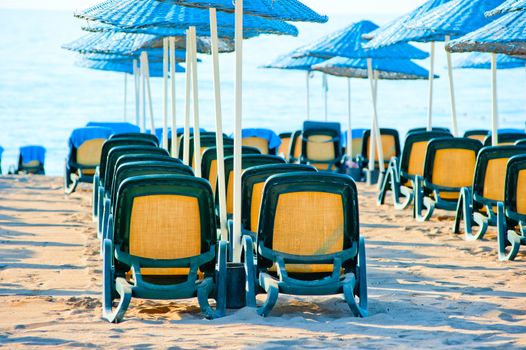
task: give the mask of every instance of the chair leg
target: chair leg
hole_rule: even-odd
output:
[[[510,251],[506,257],[506,260],[514,260],[519,251],[521,245],[522,237],[512,230],[508,230],[508,232],[507,236],[508,240],[511,244],[511,248]]]
[[[245,257],[244,262],[245,266],[246,280],[246,287],[245,285],[246,293],[246,303],[248,307],[256,308],[256,277],[254,261],[253,242],[251,236],[244,236],[243,239],[243,245]]]
[[[112,323],[117,323],[122,320],[131,300],[132,294],[131,287],[124,281],[121,283],[116,283],[116,281],[113,270],[113,254],[111,241],[105,239],[105,250],[103,268],[103,318]],[[120,297],[119,303],[115,309],[113,309],[113,301],[117,293]]]
[[[414,197],[414,183],[412,189],[404,186],[400,186],[393,191],[393,195],[395,195],[397,199],[395,203],[395,209],[399,210],[403,210],[407,208],[413,201]],[[405,198],[403,202],[400,201],[403,196]]]
[[[354,293],[354,289],[356,282],[356,280],[353,275],[348,281],[343,284],[343,290],[344,298],[352,312],[355,317],[367,317],[367,310],[362,309],[356,302]]]
[[[393,183],[391,167],[389,167],[387,171],[386,176],[383,177],[379,190],[377,198],[377,205],[381,205],[385,203],[385,199],[387,192],[387,191],[391,190],[392,191],[394,185]]]
[[[358,258],[359,266],[358,265],[359,272],[358,276],[359,280],[358,279],[359,289],[359,307],[362,311],[362,315],[365,316],[368,314],[368,292],[367,288],[366,259],[365,241],[364,237],[361,237],[359,243],[359,254]]]
[[[415,209],[414,214],[417,221],[422,222],[427,221],[431,217],[434,210],[434,202],[430,198],[424,197],[424,194],[422,186],[422,181],[421,177],[417,176],[415,178]],[[423,212],[425,206],[426,210],[425,215],[422,215],[422,210]]]
[[[215,318],[225,316],[223,315],[218,314],[218,312],[213,310],[209,303],[208,298],[213,294],[214,290],[214,284],[212,278],[205,278],[199,285],[197,288],[197,295],[198,301],[201,311],[205,317],[205,318],[209,319],[213,319]]]
[[[267,294],[266,300],[261,307],[257,308],[257,312],[259,315],[264,317],[268,315],[276,304],[279,294],[279,287],[275,281],[271,279],[266,279],[263,286]]]
[[[478,229],[476,234],[475,235],[466,233],[466,240],[475,240],[482,239],[485,234],[487,230],[489,225],[488,218],[486,217],[482,214],[477,212],[473,214],[473,221],[478,225],[479,229]]]
[[[103,211],[104,198],[104,188],[99,186],[97,203],[96,204],[98,208],[97,211],[98,215],[97,216],[98,220],[97,229],[97,236],[100,240],[102,232],[101,228],[102,223],[101,223]]]
[[[472,222],[473,217],[472,202],[472,197],[471,190],[467,187],[463,187],[460,192],[459,199],[457,205],[456,213],[453,230],[454,233],[460,233],[461,220],[464,220],[464,230],[466,235],[471,235],[473,223]]]
[[[96,173],[93,178],[92,202],[92,219],[95,223],[97,221],[98,213],[98,205],[99,185],[99,177],[97,173]]]

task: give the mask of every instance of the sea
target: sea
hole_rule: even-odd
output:
[[[26,145],[43,145],[46,149],[46,173],[52,175],[62,175],[68,149],[67,141],[72,129],[85,125],[89,121],[135,121],[133,93],[130,78],[125,112],[123,73],[95,71],[75,66],[76,54],[62,49],[61,45],[80,37],[82,21],[74,18],[70,11],[23,10],[0,9],[0,146],[5,149],[2,160],[3,173],[17,161],[19,147]],[[290,131],[300,128],[306,117],[306,93],[304,72],[259,68],[276,57],[358,20],[369,19],[381,26],[397,16],[370,16],[331,16],[327,24],[297,24],[300,31],[299,37],[263,36],[244,41],[243,126],[270,128],[278,132]],[[427,125],[428,85],[427,81],[380,81],[378,87],[378,114],[380,127],[397,128],[403,136],[408,129]],[[454,70],[459,130],[491,128],[491,78],[489,70]],[[501,128],[523,128],[526,117],[526,68],[498,71],[498,99]],[[442,45],[438,45],[435,71],[440,77],[435,83],[434,112],[434,125],[451,127],[451,116],[445,54]],[[211,58],[201,54],[202,62],[198,65],[200,118],[202,127],[212,130],[214,125]],[[234,54],[223,54],[220,58],[221,72],[222,106],[225,132],[232,132],[234,116]],[[351,80],[351,112],[353,129],[370,127],[372,110],[369,86],[367,80]],[[347,117],[347,82],[345,78],[328,77],[328,120],[341,122],[345,128]],[[313,73],[310,80],[311,120],[324,120],[324,100],[321,74]],[[158,128],[162,124],[162,79],[152,79],[152,87],[155,122]],[[176,76],[178,126],[182,126],[184,111],[184,73]],[[417,62],[427,68],[429,64],[428,59]],[[428,45],[419,43],[418,47],[428,51]]]

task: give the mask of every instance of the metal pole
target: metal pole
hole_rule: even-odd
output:
[[[163,38],[163,116],[162,139],[162,147],[168,151],[168,44],[169,46],[168,38]]]
[[[324,107],[325,117],[325,121],[328,121],[328,85],[327,74],[324,73],[323,76],[323,82],[324,94]]]
[[[351,79],[347,77],[347,85],[348,113],[348,117],[347,144],[347,154],[351,161],[352,159],[352,138],[351,117]]]
[[[140,60],[141,76],[141,87],[142,93],[141,97],[142,111],[142,121],[141,132],[146,132],[146,85],[145,80],[146,82],[146,76],[144,72],[144,56],[141,52]]]
[[[216,190],[219,198],[220,226],[221,236],[221,240],[228,241],[227,222],[226,197],[226,183],[225,176],[224,153],[223,139],[222,118],[221,103],[220,80],[219,57],[217,23],[216,8],[210,8],[210,19],[211,45],[213,69],[213,82],[214,94],[215,114],[216,128],[217,172],[218,182]]]
[[[155,134],[155,127],[154,118],[153,107],[151,89],[150,81],[148,56],[147,52],[143,51],[145,66],[144,64],[145,74],[146,84],[148,96],[148,101],[150,118],[151,134]]]
[[[191,47],[190,34],[188,29],[186,32],[186,62],[185,101],[185,118],[184,122],[183,147],[183,163],[189,166],[189,154],[190,120],[190,115],[191,107],[190,103],[191,85],[191,69],[192,65],[190,61],[191,61]]]
[[[497,89],[497,57],[496,53],[491,53],[491,61],[492,83],[492,146],[498,146],[498,112]]]
[[[194,134],[194,161],[193,161],[195,176],[200,177],[202,176],[201,171],[201,155],[200,136],[199,113],[198,83],[197,60],[197,56],[196,31],[196,27],[190,27],[191,35],[191,39],[192,55],[191,59],[192,69],[192,76],[193,98],[193,113],[194,121],[193,125],[194,129],[193,136]]]
[[[135,114],[136,125],[140,127],[140,88],[139,90],[140,81],[139,70],[137,64],[137,59],[134,59],[133,62],[134,81],[135,95]]]
[[[434,74],[434,70],[435,48],[435,42],[431,42],[430,45],[430,58],[429,81],[429,89],[428,112],[428,116],[427,131],[431,131],[432,129],[432,124],[433,96],[433,92]]]
[[[375,118],[376,140],[378,149],[378,153],[380,172],[383,173],[384,169],[384,160],[382,140],[381,133],[379,126],[378,115],[377,111],[378,91],[378,82],[379,72],[375,70],[374,75],[375,82],[374,89],[374,100]]]
[[[170,69],[171,95],[171,110],[172,114],[171,129],[172,134],[171,141],[171,156],[176,158],[178,155],[178,145],[176,115],[176,68],[175,45],[175,37],[169,37]]]
[[[241,257],[241,208],[242,204],[241,189],[242,158],[241,154],[242,148],[242,139],[241,135],[242,127],[242,77],[243,47],[243,0],[236,0],[235,3],[235,100],[234,143],[234,187],[233,185],[234,198],[233,209],[234,213],[233,257],[234,261],[239,262]]]
[[[458,136],[457,119],[456,109],[455,96],[454,88],[453,73],[452,66],[451,53],[447,51],[446,52],[448,70],[448,74],[450,91],[451,106],[452,118],[452,124],[453,134],[456,138]],[[450,40],[450,36],[446,34],[445,39],[446,46]]]
[[[307,120],[310,120],[310,81],[309,83],[310,77],[310,73],[308,70],[306,73],[306,100],[307,116]]]
[[[375,143],[376,136],[375,117],[376,111],[375,100],[374,95],[375,97],[375,86],[373,73],[372,66],[372,59],[368,58],[367,61],[368,76],[369,80],[371,93],[372,113],[372,120],[370,133],[369,148],[369,165],[368,163],[369,173],[375,169],[375,149],[376,141]]]
[[[124,104],[123,117],[123,121],[126,122],[127,120],[127,74],[129,73],[124,73]]]

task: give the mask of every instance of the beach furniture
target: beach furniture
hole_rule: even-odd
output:
[[[397,130],[393,129],[385,128],[381,128],[380,133],[382,141],[382,147],[384,159],[384,167],[381,172],[388,166],[389,162],[392,157],[400,157],[401,151],[399,134]],[[370,134],[371,136],[370,128],[363,133],[362,144],[362,152],[360,158],[361,167],[365,168],[367,165],[369,160],[369,156]],[[375,147],[375,167],[379,168],[378,159],[378,151]]]
[[[499,260],[514,260],[518,252],[521,245],[526,245],[526,155],[511,157],[507,164],[504,197],[504,201],[497,204],[498,252]],[[506,250],[509,245],[509,251]]]
[[[114,214],[110,219],[111,223],[108,238],[104,240],[103,277],[103,318],[110,322],[118,322],[122,320],[132,298],[175,300],[197,297],[202,313],[208,318],[224,316],[226,304],[225,294],[226,262],[227,249],[226,242],[217,242],[216,220],[213,196],[209,183],[203,179],[181,175],[147,175],[128,178],[118,188]],[[212,309],[208,300],[212,296],[216,301],[216,309]],[[118,305],[114,309],[113,302],[118,298]]]
[[[462,187],[472,187],[477,155],[483,145],[479,141],[467,138],[459,138],[441,137],[433,139],[428,143],[424,164],[423,175],[415,177],[414,204],[414,215],[418,221],[426,221],[431,217],[435,208],[452,211],[456,210],[457,203]],[[421,213],[425,210],[424,214]]]
[[[217,147],[211,147],[203,152],[201,163],[202,178],[208,179],[211,185],[214,194],[215,196],[217,185],[217,177],[218,173],[217,162]],[[259,150],[253,147],[243,146],[242,151],[243,154],[261,154]],[[224,146],[224,155],[225,157],[233,155],[233,146]]]
[[[288,156],[288,162],[291,163],[296,163],[300,162],[302,150],[302,140],[301,142],[302,134],[302,130],[298,130],[292,133],[291,138]]]
[[[110,139],[114,139],[131,138],[136,139],[149,140],[156,143],[158,146],[159,144],[159,140],[157,136],[152,134],[136,132],[127,132],[129,133],[113,134],[110,138]]]
[[[216,147],[216,138],[215,133],[210,134],[200,135],[200,145],[201,149],[200,150],[202,155],[204,151],[211,147]],[[195,170],[194,161],[194,136],[192,135],[189,139],[189,163]],[[179,158],[183,160],[184,152],[184,146],[183,148],[184,140],[184,136],[180,140],[179,154]],[[233,146],[233,140],[224,134],[223,138],[223,142],[224,146]]]
[[[93,208],[92,216],[94,221],[98,218],[99,198],[99,188],[101,184],[104,180],[107,160],[108,154],[110,150],[114,147],[130,145],[143,145],[156,147],[158,143],[151,140],[138,139],[134,138],[119,138],[108,140],[103,143],[102,148],[99,165],[96,168],[95,173],[93,177],[93,190],[92,192],[93,198],[92,202]]]
[[[515,145],[520,146],[526,146],[526,139],[522,139],[517,141],[516,140]]]
[[[20,147],[19,152],[18,162],[17,169],[13,172],[17,174],[23,173],[30,174],[45,175],[45,169],[44,167],[46,150],[43,146],[35,145],[26,146]]]
[[[103,221],[100,216],[104,214],[103,212],[105,200],[110,193],[112,187],[115,170],[115,165],[118,159],[122,156],[128,154],[164,155],[169,157],[168,151],[159,147],[143,145],[132,145],[128,146],[122,146],[114,147],[109,151],[106,163],[106,167],[102,181],[100,183],[98,190],[98,201],[97,205],[99,206],[98,213],[99,213],[98,228],[97,233],[99,238],[101,237],[103,225]]]
[[[356,159],[358,156],[362,154],[363,138],[363,133],[367,130],[365,129],[352,129],[351,138],[352,136],[352,153],[351,155],[352,159]],[[348,154],[347,149],[350,145],[347,145],[347,133],[348,131],[343,132],[342,141],[343,146],[342,149],[342,153]]]
[[[438,137],[453,137],[450,133],[446,131],[436,130],[438,131],[416,131],[408,133],[405,140],[402,154],[400,158],[396,157],[391,158],[386,174],[383,178],[377,199],[378,204],[384,204],[387,192],[391,190],[394,207],[397,209],[405,209],[411,204],[414,198],[415,177],[423,175],[424,164],[428,143],[431,140]]]
[[[278,146],[277,155],[278,155],[284,158],[288,161],[289,159],[289,152],[292,134],[292,132],[283,132],[278,135],[281,140],[281,143],[279,147]]]
[[[475,130],[468,130],[465,132],[463,137],[468,138],[479,140],[480,142],[484,142],[486,138],[490,133],[490,131],[488,130],[481,129],[477,129]]]
[[[463,187],[457,204],[457,211],[453,229],[454,233],[460,233],[461,220],[464,219],[464,231],[466,240],[470,240],[481,239],[487,231],[488,226],[496,226],[496,221],[497,203],[502,202],[504,197],[507,163],[510,158],[517,155],[526,155],[526,147],[513,146],[491,146],[482,148],[478,154],[473,183],[472,187]],[[473,234],[472,226],[478,226],[477,234]]]
[[[427,128],[425,127],[419,127],[417,128],[413,128],[409,130],[408,129],[407,135],[408,135],[415,132],[421,132],[428,131]],[[445,132],[450,134],[451,132],[449,128],[445,127],[432,127],[430,131],[432,131]]]
[[[499,132],[498,137],[498,145],[512,145],[517,141],[521,140],[526,139],[526,133],[516,132],[507,132],[503,133]],[[484,146],[491,146],[492,144],[492,139],[491,135],[487,135],[485,139],[484,140]]]
[[[136,125],[126,122],[97,122],[91,121],[86,124],[87,127],[94,126],[102,127],[106,127],[112,129],[114,134],[131,133],[129,132],[136,133],[140,133],[140,127]]]
[[[342,157],[341,146],[341,130],[340,123],[328,122],[324,122],[304,121],[301,142],[302,144],[301,163],[313,165],[319,170],[336,171],[340,165]]]
[[[246,273],[246,294],[247,306],[256,307],[255,295],[264,291],[268,294],[263,305],[257,308],[258,314],[265,316],[270,313],[278,298],[279,293],[298,295],[326,295],[343,294],[353,314],[362,317],[367,315],[367,293],[365,247],[365,241],[359,234],[358,194],[355,183],[349,176],[324,172],[302,172],[274,175],[267,180],[264,187],[257,233],[255,243],[250,235],[244,235],[243,240],[244,258]],[[254,256],[253,244],[257,245],[257,255]]]
[[[73,130],[68,141],[69,150],[68,155],[65,161],[64,184],[64,190],[66,194],[73,193],[79,182],[92,183],[96,168],[100,162],[103,143],[110,137],[113,132],[111,129],[103,127],[81,127]]]
[[[278,149],[281,144],[281,140],[279,136],[273,131],[269,129],[257,128],[243,128],[242,131],[242,142],[243,146],[255,147],[260,150],[261,154],[269,154],[276,155]]]

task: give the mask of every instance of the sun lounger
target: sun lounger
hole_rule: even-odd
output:
[[[288,162],[291,163],[299,163],[301,159],[302,147],[302,140],[301,142],[302,134],[302,130],[298,130],[293,133],[292,133],[289,150],[288,157]]]
[[[273,131],[269,129],[255,128],[246,128],[242,130],[242,144],[245,146],[254,147],[260,150],[261,154],[267,154],[276,155],[278,148],[281,144],[281,140],[279,136]]]
[[[149,140],[156,143],[158,146],[159,144],[159,140],[156,135],[146,133],[134,132],[130,132],[128,133],[114,134],[109,138],[113,140],[116,139],[130,138],[134,139]]]
[[[215,133],[202,135],[200,137],[201,156],[207,149],[212,147],[216,147],[216,138]],[[190,136],[189,141],[189,162],[191,166],[195,169],[194,162],[194,136]],[[234,140],[224,135],[223,140],[223,146],[233,146]],[[179,154],[179,158],[183,160],[184,152],[184,147],[182,146],[184,143],[184,136],[180,140]]]
[[[430,131],[444,132],[450,134],[451,134],[451,132],[449,128],[443,127],[432,127]],[[426,127],[420,127],[416,128],[409,129],[406,136],[412,133],[417,132],[424,132],[428,131]]]
[[[491,133],[489,130],[479,129],[475,130],[469,130],[465,132],[463,137],[473,139],[478,140],[483,143],[488,135]]]
[[[88,127],[92,126],[105,127],[109,128],[113,130],[113,134],[132,133],[140,133],[140,128],[136,125],[126,122],[95,122],[91,121],[93,122],[89,122],[85,125]]]
[[[467,138],[435,138],[428,143],[424,164],[423,175],[415,177],[415,197],[414,201],[415,209],[414,213],[417,221],[426,221],[431,217],[435,208],[452,211],[456,210],[457,203],[462,187],[472,187],[477,155],[483,145],[479,141]],[[425,214],[421,213],[425,208]]]
[[[382,143],[382,147],[384,160],[384,168],[382,171],[388,167],[391,157],[400,157],[401,151],[399,135],[398,131],[394,129],[382,128],[381,127],[380,131]],[[360,157],[360,163],[363,168],[367,168],[369,159],[370,131],[369,129],[364,132],[362,140],[362,148],[361,146],[362,153]],[[375,143],[375,168],[379,169],[378,158],[378,151]],[[371,171],[372,169],[368,169]]]
[[[73,193],[79,182],[92,183],[96,168],[100,162],[103,143],[110,137],[113,131],[111,129],[103,127],[83,127],[74,129],[70,136],[68,143],[69,149],[68,156],[65,161],[64,184],[64,190],[66,194]]]
[[[341,128],[339,123],[321,122],[306,121],[303,126],[302,135],[302,146],[301,163],[313,165],[319,170],[335,171],[339,168],[342,157],[341,146]]]
[[[289,153],[291,141],[292,133],[290,132],[283,132],[278,135],[281,140],[281,143],[276,154],[284,158],[288,161],[289,159]]]
[[[497,204],[498,252],[499,260],[514,260],[519,250],[521,245],[526,245],[526,155],[512,157],[508,162],[507,167],[505,185],[504,201]],[[506,246],[510,246],[508,251]]]
[[[499,133],[498,136],[498,145],[512,145],[516,142],[520,140],[526,139],[526,135],[525,133],[513,132],[506,133],[508,132],[504,133]],[[484,141],[484,146],[491,146],[492,144],[492,139],[491,135],[487,135]]]
[[[265,184],[256,239],[258,255],[254,258],[253,241],[251,235],[245,235],[243,240],[245,257],[247,306],[256,307],[256,293],[266,292],[267,296],[263,305],[257,308],[258,314],[265,316],[269,314],[277,301],[279,293],[297,295],[326,295],[343,294],[354,316],[367,316],[367,293],[365,247],[364,239],[359,236],[358,196],[355,182],[348,176],[323,172],[318,173],[308,172],[275,175],[268,179]]]
[[[442,131],[417,131],[407,134],[404,144],[404,147],[401,158],[393,157],[390,162],[385,176],[383,178],[377,200],[378,205],[384,204],[387,192],[391,191],[395,209],[405,209],[411,204],[414,198],[415,176],[423,176],[423,171],[428,142],[433,139],[439,137],[453,137],[448,132]]]
[[[20,147],[19,151],[19,155],[17,169],[13,171],[16,174],[32,174],[45,175],[45,158],[46,150],[43,146],[35,145],[26,146]]]
[[[147,175],[129,178],[122,183],[118,190],[114,216],[109,219],[111,223],[108,238],[104,240],[103,285],[103,318],[111,322],[118,322],[122,320],[132,298],[175,300],[197,297],[202,312],[207,318],[224,317],[226,304],[226,242],[217,242],[215,211],[212,191],[206,180],[189,176],[177,175]],[[212,309],[208,300],[211,296],[216,299],[216,310]],[[113,302],[118,298],[118,305],[114,309]]]

